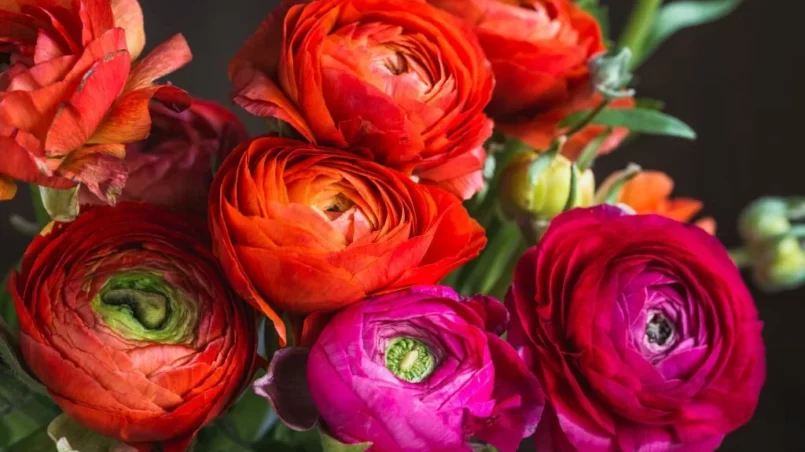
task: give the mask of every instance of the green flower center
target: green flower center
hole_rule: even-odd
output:
[[[160,275],[143,271],[132,271],[116,275],[109,279],[90,303],[91,307],[110,328],[126,339],[167,344],[185,344],[194,341],[198,318],[198,308],[197,303],[180,290],[171,285]]]
[[[385,366],[395,374],[401,380],[412,383],[417,383],[422,381],[430,375],[431,375],[435,367],[435,358],[428,346],[424,343],[416,339],[408,337],[398,337],[391,340],[387,347],[385,355]]]

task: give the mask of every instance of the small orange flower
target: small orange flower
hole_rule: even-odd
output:
[[[665,173],[658,171],[643,171],[625,185],[619,197],[618,201],[629,206],[639,214],[657,214],[683,222],[688,222],[700,212],[703,206],[701,201],[689,198],[670,198],[674,185],[673,180]],[[695,224],[711,234],[715,234],[716,224],[713,218],[708,217],[698,220]]]
[[[136,0],[2,0],[0,4],[0,55],[6,57],[0,73],[0,200],[12,198],[15,191],[14,180],[34,183],[55,188],[68,188],[80,182],[102,199],[113,202],[125,182],[124,145],[148,137],[151,123],[148,106],[152,98],[178,109],[186,108],[190,101],[185,92],[172,86],[156,86],[154,81],[186,64],[192,58],[186,41],[179,35],[172,37],[143,59],[133,62],[141,52],[145,42],[141,9]]]

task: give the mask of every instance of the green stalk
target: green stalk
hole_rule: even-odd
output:
[[[29,184],[30,188],[34,211],[38,225],[42,228],[51,222],[50,216],[44,206],[41,196],[40,190],[38,185],[34,184]]]
[[[728,251],[730,257],[735,263],[739,268],[747,268],[751,266],[752,260],[750,251],[746,248],[735,248]]]
[[[618,46],[629,48],[632,52],[633,56],[631,65],[633,66],[642,59],[643,46],[652,27],[658,8],[662,5],[662,0],[636,0],[628,21],[622,33],[618,42]]]

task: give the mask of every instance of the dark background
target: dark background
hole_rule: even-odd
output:
[[[632,161],[670,173],[677,182],[676,194],[701,199],[705,204],[705,214],[717,218],[719,238],[729,247],[739,244],[734,222],[742,207],[760,195],[805,195],[802,112],[805,101],[805,87],[801,70],[803,22],[799,13],[780,7],[795,7],[799,2],[746,1],[733,15],[717,23],[683,31],[664,44],[656,55],[638,71],[638,95],[666,101],[666,111],[688,122],[700,135],[696,142],[659,137],[642,137],[599,161],[596,170],[599,177]],[[767,381],[754,420],[725,439],[722,450],[805,450],[805,376],[802,372],[805,355],[805,289],[774,295],[754,293],[765,327],[768,372]],[[242,43],[277,2],[254,0],[142,0],[149,48],[177,32],[184,33],[196,55],[192,64],[167,78],[195,95],[228,104],[229,84],[226,73],[227,63]],[[13,212],[33,219],[28,192],[24,188],[12,202],[0,203],[0,272],[5,273],[24,250],[27,239],[13,230],[6,219]],[[601,0],[611,8],[614,30],[619,30],[633,1]],[[254,133],[260,132],[260,122],[238,112]]]

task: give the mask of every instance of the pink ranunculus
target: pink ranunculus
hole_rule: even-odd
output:
[[[440,286],[417,286],[409,289],[367,299],[340,312],[327,324],[310,351],[307,361],[307,381],[312,400],[330,434],[344,443],[372,442],[371,451],[470,451],[473,441],[491,444],[503,452],[515,451],[522,439],[534,433],[542,411],[544,399],[538,383],[512,347],[498,336],[505,330],[509,315],[501,303],[489,297],[462,298],[452,288]],[[257,392],[270,397],[281,414],[287,412],[281,402],[295,381],[281,363],[272,362],[268,376],[256,385]],[[310,419],[291,415],[291,424],[310,426]],[[300,360],[291,353],[279,356],[287,362]],[[290,402],[304,409],[301,396],[294,396]]]
[[[765,356],[758,313],[737,269],[719,241],[697,227],[656,215],[628,215],[614,206],[572,210],[555,218],[539,245],[521,257],[506,303],[515,318],[507,338],[519,350],[542,384],[549,404],[535,437],[539,450],[624,451],[649,451],[659,450],[714,451],[725,435],[748,421],[754,412],[765,376]]]
[[[152,127],[148,138],[127,146],[125,159],[128,175],[128,179],[119,200],[124,201],[142,202],[170,207],[175,209],[202,213],[206,211],[208,194],[213,178],[213,166],[223,161],[230,151],[249,137],[247,131],[234,114],[217,103],[193,98],[190,108],[181,112],[177,112],[157,102],[150,104]],[[81,203],[102,204],[100,200],[87,190],[82,188]]]

